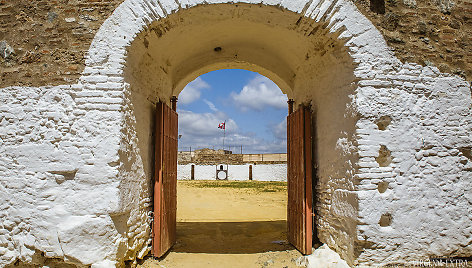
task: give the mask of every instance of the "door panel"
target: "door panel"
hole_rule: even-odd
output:
[[[287,125],[288,179],[288,201],[287,212],[288,240],[293,245],[302,253],[307,255],[312,253],[313,214],[312,187],[312,150],[311,115],[310,108],[302,107],[290,114],[287,118]]]
[[[158,102],[156,109],[156,129],[155,152],[155,171],[154,194],[154,213],[153,236],[153,245],[152,252],[154,256],[159,257],[163,256],[176,242],[176,221],[177,199],[177,161],[178,139],[178,117],[177,113],[164,103]]]

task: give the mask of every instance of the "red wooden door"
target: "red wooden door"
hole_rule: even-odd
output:
[[[153,243],[152,252],[154,256],[159,257],[163,256],[176,242],[176,221],[177,199],[177,161],[178,139],[178,117],[177,113],[164,103],[159,102],[157,105],[156,118],[155,164],[154,201]]]
[[[312,172],[311,113],[309,108],[303,107],[292,113],[287,118],[287,134],[288,168],[288,201],[287,212],[288,240],[293,245],[303,254],[312,254],[312,241],[313,229]]]

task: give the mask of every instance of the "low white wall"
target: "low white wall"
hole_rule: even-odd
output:
[[[224,165],[224,169],[228,168],[228,180],[249,180],[249,167],[252,166],[253,181],[287,181],[287,164],[277,164],[267,165],[263,164],[259,165],[251,165],[247,164],[245,165],[230,165],[228,166]],[[217,165],[195,165],[195,180],[216,180],[216,173]],[[188,164],[186,165],[178,165],[177,176],[178,180],[191,180],[191,168],[192,164]]]

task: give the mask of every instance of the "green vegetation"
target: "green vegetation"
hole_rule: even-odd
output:
[[[278,192],[287,190],[287,182],[272,182],[250,181],[211,181],[179,181],[184,183],[189,186],[200,188],[222,188],[245,189],[250,189],[255,190],[261,192]]]

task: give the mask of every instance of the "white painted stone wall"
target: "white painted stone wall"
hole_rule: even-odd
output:
[[[120,112],[111,110],[107,111],[81,109],[75,91],[69,86],[35,88],[13,87],[0,90],[0,207],[0,267],[19,260],[26,263],[30,263],[47,258],[58,258],[68,262],[91,264],[114,263],[120,244],[128,240],[120,237],[112,215],[121,213],[118,172],[115,163],[118,163],[119,138],[109,134],[119,131]]]
[[[91,46],[82,78],[75,85],[37,88],[13,87],[0,89],[0,266],[10,265],[18,259],[24,263],[41,263],[46,258],[55,258],[79,266],[105,267],[122,266],[124,261],[142,257],[149,249],[150,227],[150,191],[152,150],[153,106],[159,99],[167,102],[172,95],[177,95],[186,83],[202,73],[220,68],[244,68],[260,72],[275,81],[297,103],[311,103],[316,126],[317,222],[319,238],[350,264],[382,264],[414,261],[432,256],[472,255],[471,171],[472,115],[471,85],[458,77],[440,73],[437,68],[399,62],[387,46],[381,35],[350,1],[266,0],[246,0],[241,2],[259,4],[256,8],[217,5],[203,13],[191,13],[207,5],[239,2],[220,0],[188,0],[182,1],[126,0],[101,27]],[[224,38],[235,38],[248,46],[240,49],[228,46],[220,58],[212,56],[213,41],[226,42]],[[232,36],[220,35],[202,40],[196,39],[204,29],[227,32],[229,28],[217,29],[222,21],[235,32]],[[375,122],[387,115],[392,121],[381,131]],[[172,22],[168,28],[161,28],[160,21],[167,16]],[[177,18],[172,13],[185,14],[181,27]],[[173,27],[196,35],[177,34]],[[380,153],[391,160],[377,162]],[[249,29],[254,31],[250,38],[243,38]],[[240,51],[237,62],[232,52]]]
[[[247,164],[245,165],[224,165],[224,169],[228,169],[228,180],[243,181],[249,180],[249,167],[252,166],[253,180],[256,181],[287,181],[287,164],[265,164],[251,165]],[[195,180],[216,180],[216,171],[217,167],[214,165],[195,165]],[[177,174],[178,180],[191,180],[191,168],[192,164],[188,164],[186,165],[178,165]]]
[[[359,240],[365,239],[365,248],[358,260],[370,263],[382,259],[387,262],[403,259],[411,261],[425,259],[431,256],[470,256],[472,251],[472,179],[472,156],[464,150],[472,146],[472,110],[471,85],[455,76],[440,74],[436,68],[424,68],[420,66],[405,64],[397,76],[393,76],[370,72],[368,75],[374,80],[358,88],[358,109],[365,116],[357,122],[360,161],[358,176],[359,218],[362,224],[358,226]],[[392,164],[381,168],[374,160],[379,156],[379,150],[383,144],[391,151]],[[392,123],[384,130],[380,130],[373,120],[384,115],[392,116]],[[391,218],[391,224],[383,227],[378,224],[383,214],[386,219]],[[370,104],[366,103],[366,99],[378,101]]]

